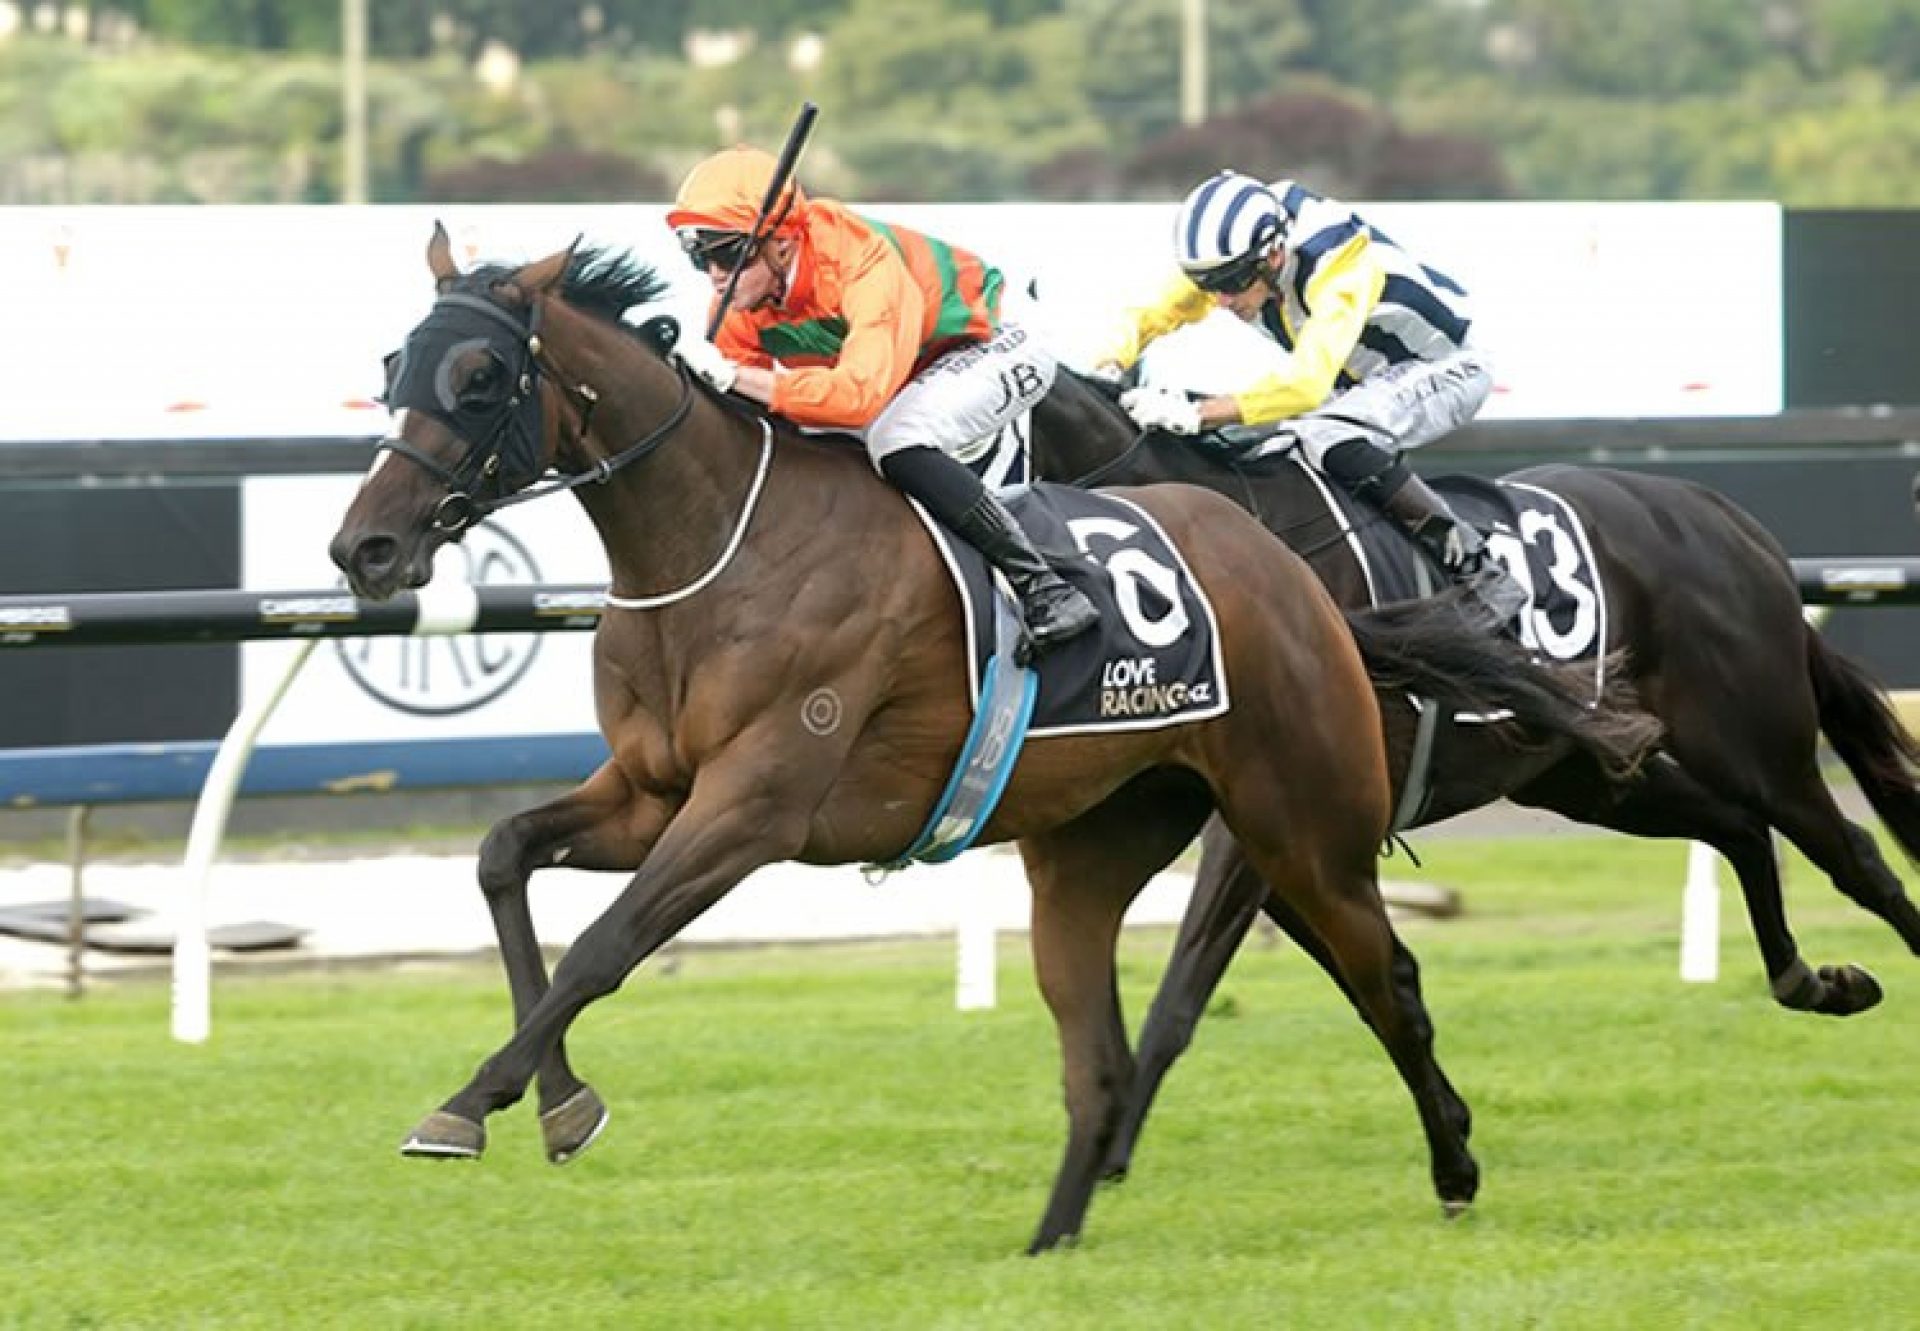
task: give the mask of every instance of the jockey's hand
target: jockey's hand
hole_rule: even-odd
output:
[[[1179,435],[1194,435],[1201,429],[1199,405],[1182,393],[1160,387],[1146,386],[1129,390],[1120,397],[1120,404],[1141,429],[1156,429]]]
[[[719,392],[725,393],[733,389],[740,366],[723,354],[709,341],[699,338],[685,338],[675,344],[673,352],[690,370]]]
[[[1115,388],[1122,383],[1127,371],[1114,361],[1100,361],[1092,366],[1087,373],[1089,377],[1103,385]]]

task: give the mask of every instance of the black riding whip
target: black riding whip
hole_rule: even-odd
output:
[[[792,200],[775,215],[773,211],[796,167],[818,115],[818,105],[806,100],[802,105],[777,161],[769,187],[749,235],[749,242],[742,250],[729,273],[728,279],[712,314],[706,336],[712,342],[730,306],[740,273],[756,255],[760,245],[784,219]]]

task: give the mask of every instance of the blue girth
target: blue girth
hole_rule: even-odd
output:
[[[1014,648],[1021,634],[1016,610],[1006,595],[994,595],[995,652],[982,677],[979,704],[954,770],[922,831],[911,846],[891,861],[865,866],[870,871],[892,871],[916,862],[939,863],[953,859],[969,848],[996,808],[1021,749],[1033,709],[1038,683],[1035,672],[1014,664]]]

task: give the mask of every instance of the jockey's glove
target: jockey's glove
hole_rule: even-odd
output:
[[[1104,360],[1094,364],[1087,372],[1089,377],[1105,385],[1116,386],[1120,384],[1127,373],[1116,361]]]
[[[1137,425],[1144,429],[1156,429],[1179,435],[1194,435],[1201,429],[1199,405],[1183,393],[1156,386],[1143,386],[1121,394],[1120,403]]]
[[[687,338],[675,344],[674,353],[688,368],[720,393],[731,391],[737,377],[739,365],[719,351],[711,342],[697,338]]]

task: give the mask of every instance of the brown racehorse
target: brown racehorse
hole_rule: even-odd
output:
[[[435,550],[501,503],[571,488],[605,543],[614,596],[645,607],[608,608],[594,642],[595,705],[612,757],[573,793],[496,825],[482,848],[479,870],[513,996],[516,1032],[402,1147],[415,1156],[478,1157],[487,1116],[517,1101],[537,1075],[545,1146],[556,1163],[582,1151],[606,1121],[604,1104],[570,1067],[562,1039],[575,1017],[756,868],[784,860],[823,864],[886,860],[911,842],[947,779],[969,725],[962,617],[942,563],[909,507],[874,475],[862,452],[737,410],[709,394],[617,316],[660,293],[658,277],[625,256],[568,251],[521,268],[458,272],[439,228],[427,252],[439,299],[409,337],[389,387],[402,423],[348,510],[330,549],[357,594],[376,599],[427,582]],[[1031,950],[1040,988],[1059,1029],[1069,1127],[1065,1156],[1032,1246],[1036,1251],[1078,1234],[1134,1068],[1115,989],[1115,943],[1125,906],[1217,809],[1266,883],[1323,939],[1332,968],[1390,1055],[1419,1109],[1436,1193],[1449,1211],[1467,1205],[1478,1188],[1466,1107],[1436,1063],[1415,966],[1383,912],[1373,867],[1390,812],[1376,685],[1416,687],[1473,705],[1511,706],[1617,762],[1634,762],[1653,734],[1643,716],[1582,708],[1576,689],[1538,671],[1515,649],[1470,630],[1452,606],[1343,617],[1303,563],[1232,502],[1198,489],[1170,485],[1131,493],[1184,550],[1217,614],[1232,708],[1214,719],[1166,729],[1039,739],[1023,753],[981,841],[1018,840],[1033,891]],[[561,864],[634,875],[548,976],[531,927],[526,886],[533,869]]]

